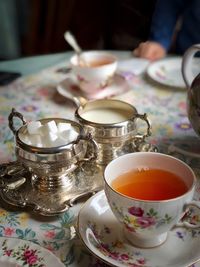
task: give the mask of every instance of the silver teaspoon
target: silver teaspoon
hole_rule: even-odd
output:
[[[87,66],[87,63],[81,55],[82,54],[82,50],[78,44],[74,36],[70,31],[66,31],[64,34],[64,38],[72,48],[73,48],[77,55],[78,59],[78,64],[82,66]]]

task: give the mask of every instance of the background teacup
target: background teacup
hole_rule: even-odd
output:
[[[185,163],[171,156],[154,152],[135,152],[137,153],[126,154],[110,162],[105,169],[104,175],[105,185],[105,192],[108,202],[113,213],[119,222],[123,225],[125,235],[130,242],[135,245],[141,247],[153,247],[161,244],[166,240],[168,231],[176,225],[182,226],[186,226],[191,228],[198,227],[185,222],[181,223],[179,222],[186,210],[190,205],[194,205],[200,208],[200,203],[192,200],[194,192],[196,179],[192,169]],[[156,200],[147,200],[131,197],[121,193],[116,189],[114,189],[113,181],[123,174],[135,170],[143,171],[154,169],[164,170],[171,173],[179,177],[180,181],[184,183],[185,187],[185,191],[178,195],[168,199]],[[159,179],[158,184],[155,188],[155,192],[159,187]],[[148,184],[142,186],[148,188]],[[125,186],[126,179],[123,182]],[[159,178],[162,180],[163,176]]]
[[[84,91],[89,94],[94,93],[99,90],[109,85],[117,67],[117,58],[113,55],[111,53],[99,51],[90,51],[86,52],[82,52],[80,56],[76,55],[73,56],[70,61],[72,68],[74,74],[76,75],[80,88]]]

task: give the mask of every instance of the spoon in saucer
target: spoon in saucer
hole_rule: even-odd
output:
[[[82,50],[78,44],[74,36],[70,31],[66,31],[64,34],[64,38],[72,48],[73,48],[77,55],[78,59],[78,64],[82,66],[86,66],[88,65],[87,63],[81,55],[82,55]]]

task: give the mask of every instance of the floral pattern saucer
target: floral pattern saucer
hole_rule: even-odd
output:
[[[111,80],[110,78],[109,84],[106,86],[94,91],[94,93],[90,93],[90,94],[83,91],[79,88],[78,82],[75,76],[71,74],[69,74],[69,76],[64,80],[58,84],[57,89],[58,93],[68,99],[73,99],[73,97],[83,97],[87,99],[98,99],[110,97],[115,97],[113,96],[119,95],[128,91],[131,89],[125,77],[119,74],[115,74]],[[93,91],[93,88],[91,88],[91,91]]]
[[[56,267],[64,267],[64,265],[54,254],[38,245],[35,244],[29,241],[26,241],[15,238],[10,238],[0,237],[0,266],[3,267]]]
[[[78,230],[80,237],[90,252],[105,262],[111,265],[121,267],[164,267],[168,266],[173,267],[200,266],[199,263],[194,263],[200,260],[200,230],[180,228],[175,228],[169,232],[168,237],[164,244],[153,248],[145,249],[132,246],[125,238],[122,227],[117,221],[109,207],[104,191],[100,191],[86,202],[79,214],[78,223]],[[195,215],[189,219],[198,222],[200,221],[199,215]]]

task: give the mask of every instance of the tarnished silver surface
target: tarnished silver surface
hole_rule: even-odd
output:
[[[95,168],[89,163],[84,163],[81,168],[76,169],[70,173],[69,178],[72,181],[70,189],[61,187],[53,192],[39,190],[33,185],[32,181],[34,178],[30,172],[17,162],[13,162],[8,164],[0,165],[0,169],[4,169],[4,172],[1,173],[1,177],[0,192],[2,199],[9,204],[13,206],[22,207],[29,207],[35,212],[42,215],[47,216],[53,216],[63,212],[69,209],[75,202],[80,201],[84,198],[89,197],[96,192],[102,189],[103,186],[102,181],[102,171],[99,167]],[[14,171],[19,165],[21,175],[17,175],[18,181],[22,181],[24,182],[14,188],[9,186],[7,186],[16,183],[16,175]],[[13,168],[13,174],[8,176],[8,172]]]
[[[78,121],[84,128],[86,132],[91,133],[93,139],[97,142],[99,149],[96,164],[108,164],[112,160],[121,155],[132,152],[140,150],[140,146],[144,143],[146,138],[151,135],[151,126],[146,114],[139,115],[135,107],[125,102],[119,100],[109,99],[102,99],[100,100],[95,100],[83,103],[79,103],[81,104],[75,113],[75,116]],[[85,119],[81,116],[85,112],[97,109],[111,108],[126,110],[128,117],[125,121],[118,123],[96,123]],[[146,132],[143,134],[138,134],[137,123],[138,119],[142,120],[146,125]]]

